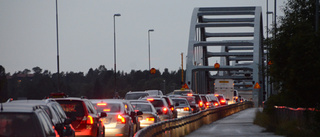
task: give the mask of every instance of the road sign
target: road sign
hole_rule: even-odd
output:
[[[257,83],[259,82],[257,82],[254,87],[254,89],[260,89],[261,88],[259,84]]]
[[[219,63],[215,63],[214,65],[214,69],[215,67],[216,69],[220,68],[220,64]]]
[[[151,74],[155,74],[156,73],[156,69],[155,68],[151,68],[150,71]]]

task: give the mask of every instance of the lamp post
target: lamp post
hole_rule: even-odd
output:
[[[57,42],[57,75],[58,73],[57,82],[57,88],[58,86],[57,90],[58,88],[57,92],[60,92],[60,76],[59,61],[59,43],[58,28],[58,4],[57,0],[56,1],[56,28]]]
[[[148,48],[149,62],[149,71],[150,69],[150,32],[151,32],[155,31],[153,29],[149,29],[148,32]]]
[[[115,24],[115,17],[118,17],[122,15],[118,13],[119,14],[115,14],[113,15],[114,27],[114,74],[115,88],[115,94],[117,92],[117,88],[116,75],[116,39]]]

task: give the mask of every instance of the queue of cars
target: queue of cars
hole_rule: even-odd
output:
[[[147,90],[149,91],[128,92],[124,99],[88,99],[84,97],[68,97],[61,93],[52,94],[50,97],[42,100],[16,100],[10,99],[5,103],[1,103],[0,118],[0,136],[6,137],[15,136],[21,136],[20,134],[27,136],[37,136],[52,137],[57,136],[64,137],[87,136],[101,137],[108,136],[115,136],[132,137],[139,130],[158,122],[186,116],[196,113],[203,110],[229,104],[222,94],[195,94],[191,91],[174,91],[172,95],[165,95],[159,90]],[[21,124],[16,124],[17,122]]]

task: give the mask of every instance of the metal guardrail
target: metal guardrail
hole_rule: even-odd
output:
[[[135,137],[179,137],[187,135],[195,130],[199,128],[203,125],[209,124],[215,121],[248,108],[253,107],[253,102],[244,102],[230,105],[222,107],[213,108],[198,112],[194,114],[187,116],[166,121],[159,122],[142,129],[138,131],[135,135]]]

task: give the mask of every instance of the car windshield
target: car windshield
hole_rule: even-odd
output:
[[[35,115],[31,113],[1,113],[0,116],[0,136],[3,137],[23,136],[33,137],[36,136],[41,136],[41,132],[39,123]]]
[[[131,104],[135,110],[136,111],[148,112],[152,112],[152,109],[150,105],[146,104],[131,103]]]
[[[93,105],[95,106],[95,107],[98,112],[104,112],[117,113],[121,111],[121,107],[119,103],[98,103]]]
[[[129,93],[131,94],[126,94],[125,99],[128,100],[136,100],[143,97],[148,96],[148,93]]]
[[[84,115],[84,110],[83,103],[80,101],[71,101],[65,100],[67,101],[61,100],[57,100],[57,101],[61,106],[65,112],[68,117],[71,118],[75,116],[76,117],[83,117]]]

